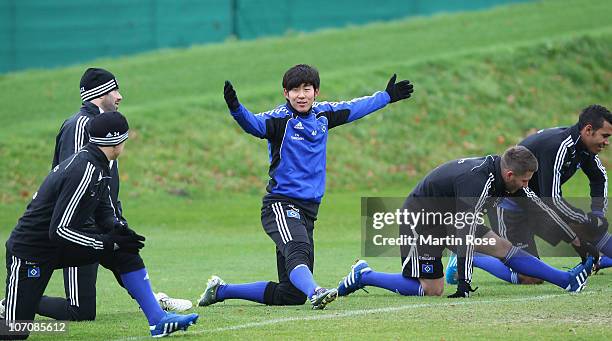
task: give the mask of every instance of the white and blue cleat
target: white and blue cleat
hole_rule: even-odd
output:
[[[445,275],[446,283],[454,285],[457,284],[457,258],[456,254],[452,253],[451,254],[446,269]]]
[[[583,290],[587,283],[587,279],[591,272],[593,265],[594,260],[593,257],[589,256],[584,263],[580,263],[569,271],[571,277],[570,282],[566,289],[567,291],[572,292],[579,292]]]
[[[364,286],[361,282],[362,274],[368,272],[372,271],[367,262],[363,260],[358,260],[351,268],[351,270],[348,275],[343,278],[339,283],[337,290],[339,296],[346,296],[360,289],[364,289]]]
[[[172,313],[167,313],[155,326],[150,326],[150,330],[152,337],[164,337],[170,334],[180,330],[186,331],[188,327],[196,323],[199,316],[198,314],[181,315]]]

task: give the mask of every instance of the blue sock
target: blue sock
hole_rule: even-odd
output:
[[[519,284],[518,275],[517,273],[513,271],[500,260],[494,257],[478,253],[475,253],[473,262],[474,266],[484,270],[496,277],[507,282],[515,284]]]
[[[569,286],[570,280],[570,273],[556,269],[546,264],[539,259],[518,248],[513,246],[508,253],[505,258],[504,264],[521,274],[541,279],[565,289]]]
[[[377,287],[386,289],[393,292],[406,296],[422,296],[425,295],[418,279],[412,278],[404,278],[401,273],[384,273],[372,271],[362,273],[361,281],[364,285]]]
[[[297,266],[290,272],[289,277],[292,284],[301,291],[309,298],[311,297],[318,286],[314,280],[311,271],[305,264],[301,264]]]
[[[166,313],[161,308],[153,293],[149,280],[146,268],[143,268],[132,272],[121,274],[120,276],[124,286],[131,295],[138,303],[147,318],[150,325],[156,325]]]
[[[597,249],[606,256],[611,257],[612,257],[612,236],[611,234],[606,232],[597,244]]]
[[[264,293],[267,286],[269,282],[252,282],[254,283],[238,284],[231,284],[221,285],[218,289],[216,294],[218,299],[222,300],[227,299],[243,299],[251,301],[260,303],[264,303]]]
[[[601,256],[599,262],[599,268],[602,269],[612,267],[612,258],[605,256]]]

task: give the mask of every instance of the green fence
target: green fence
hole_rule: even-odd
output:
[[[519,2],[527,0],[389,0],[385,1],[357,0],[312,0],[306,1],[284,0],[71,0],[0,0],[0,73],[29,68],[43,68],[73,64],[101,57],[126,55],[161,48],[185,47],[196,44],[222,41],[232,36],[242,39],[251,39],[264,36],[281,35],[289,31],[311,31],[322,28],[389,20],[416,15],[429,15],[435,13],[480,9],[500,4]]]

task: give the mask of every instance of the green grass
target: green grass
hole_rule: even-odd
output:
[[[352,338],[389,339],[423,338],[428,339],[523,339],[530,336],[539,339],[608,339],[612,336],[609,326],[612,321],[610,281],[611,271],[592,277],[584,293],[569,294],[550,284],[535,286],[517,286],[503,283],[476,268],[474,283],[480,287],[475,297],[457,301],[444,298],[403,297],[373,287],[369,294],[360,292],[331,304],[326,311],[311,311],[308,305],[293,307],[268,307],[244,301],[228,301],[210,307],[192,309],[201,315],[201,321],[184,335],[193,339],[205,338],[342,339]],[[175,296],[195,300],[202,291],[209,275],[216,274],[231,283],[276,279],[274,245],[263,232],[259,222],[259,196],[229,195],[217,200],[190,201],[183,199],[141,201],[129,205],[131,222],[137,230],[146,232],[147,244],[143,252],[154,288]],[[322,207],[315,231],[316,253],[315,277],[321,285],[332,286],[346,273],[360,252],[360,231],[359,196],[355,194],[329,195]],[[98,321],[69,324],[70,333],[61,339],[123,339],[127,337],[147,337],[146,322],[135,303],[116,283],[109,271],[100,270],[98,281]],[[401,270],[398,258],[368,258],[369,263],[378,271],[397,272]],[[63,296],[61,272],[56,272],[46,293]],[[575,266],[576,258],[555,258],[546,260],[559,267]],[[52,336],[41,335],[33,339],[50,340]],[[453,292],[453,287],[446,287],[446,294]]]
[[[61,122],[78,108],[78,81],[86,65],[106,67],[117,74],[125,100],[120,109],[131,119],[131,137],[121,161],[122,201],[131,226],[148,237],[143,254],[155,288],[171,295],[195,299],[200,294],[209,275],[215,273],[232,282],[276,279],[274,247],[259,225],[259,205],[267,174],[266,144],[242,132],[228,114],[220,92],[224,79],[232,79],[241,100],[254,111],[264,111],[282,102],[279,83],[285,69],[296,63],[312,63],[320,69],[322,80],[320,100],[348,99],[381,90],[392,72],[415,83],[414,99],[393,105],[358,122],[333,131],[328,149],[328,193],[323,203],[316,229],[316,277],[321,285],[334,286],[360,254],[360,196],[405,196],[424,173],[442,161],[454,158],[500,152],[535,129],[573,123],[579,109],[594,101],[610,107],[612,76],[612,25],[609,20],[612,4],[604,1],[543,1],[471,13],[445,15],[247,42],[235,42],[145,54],[49,71],[36,70],[0,76],[0,238],[5,241],[28,200],[48,170],[53,151],[53,141]],[[327,311],[313,312],[307,307],[267,307],[236,301],[198,309],[202,319],[185,337],[197,338],[402,339],[492,339],[611,339],[610,270],[592,278],[584,294],[570,295],[551,285],[527,287],[507,285],[476,269],[475,280],[479,293],[468,301],[402,297],[377,289],[334,302]],[[70,325],[69,339],[112,339],[147,336],[146,322],[133,301],[118,287],[109,271],[101,270],[98,281],[98,321]],[[588,196],[585,176],[577,175],[564,189],[564,195]],[[378,271],[399,272],[397,258],[367,259]],[[64,295],[59,271],[48,288],[48,294]],[[546,259],[558,267],[573,266],[575,258]],[[609,151],[601,156],[609,164]],[[187,196],[173,195],[186,190]]]

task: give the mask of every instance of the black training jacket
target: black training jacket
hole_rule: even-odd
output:
[[[589,152],[582,143],[578,126],[574,125],[570,127],[560,127],[541,130],[523,140],[520,144],[528,148],[536,157],[539,163],[539,168],[529,183],[529,187],[541,198],[550,198],[551,206],[564,218],[570,222],[583,224],[589,221],[588,216],[580,209],[573,206],[563,199],[561,186],[573,176],[579,168],[590,178],[591,211],[604,215],[607,208],[607,179],[606,170],[598,156]]]
[[[56,138],[55,148],[52,165],[53,168],[80,150],[89,141],[89,121],[100,114],[100,109],[94,104],[90,102],[84,102],[82,106],[78,112],[63,122],[62,126]],[[120,184],[118,168],[118,160],[114,160],[109,162],[111,175],[110,186],[110,190],[112,201],[116,216],[123,221],[125,221],[123,214],[121,203],[118,197],[119,193]],[[89,220],[88,225],[95,226],[93,218]]]
[[[93,216],[97,223],[98,228],[107,231],[114,226],[116,219],[110,200],[109,186],[110,176],[109,161],[101,150],[96,145],[88,144],[70,158],[62,162],[52,170],[34,195],[25,212],[12,232],[6,244],[7,250],[14,255],[23,259],[41,261],[47,259],[52,259],[60,254],[62,246],[74,244],[89,248],[91,252],[102,254],[105,245],[102,235],[86,232],[87,220]]]

